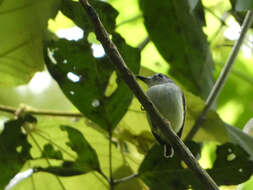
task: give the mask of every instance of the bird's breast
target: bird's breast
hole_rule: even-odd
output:
[[[156,107],[163,116],[169,120],[174,131],[177,132],[179,131],[183,123],[184,118],[184,108],[182,94],[181,90],[173,83],[165,83],[167,84],[162,84],[153,86],[148,89],[147,94]]]

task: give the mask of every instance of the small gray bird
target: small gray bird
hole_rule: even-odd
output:
[[[141,80],[148,85],[149,89],[147,91],[148,96],[159,111],[165,118],[169,120],[172,128],[177,134],[180,138],[182,135],[185,119],[186,110],[185,109],[185,98],[183,93],[179,87],[168,77],[162,74],[156,74],[150,77],[138,76],[136,77]],[[171,145],[166,144],[165,138],[158,128],[152,123],[148,114],[147,113],[147,117],[153,134],[156,139],[164,148],[164,157],[171,157],[174,155],[174,151]]]

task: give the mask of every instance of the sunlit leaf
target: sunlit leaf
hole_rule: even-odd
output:
[[[35,72],[43,70],[44,67],[42,46],[43,32],[46,30],[48,18],[52,18],[56,15],[60,1],[58,0],[53,0],[35,1],[31,0],[23,1],[6,1],[6,0],[1,3],[0,12],[0,20],[1,26],[0,34],[1,38],[0,49],[0,69],[1,73],[0,84],[2,86],[12,86],[27,83],[31,79]]]
[[[60,166],[50,166],[46,168],[38,167],[37,166],[36,171],[44,171],[52,173],[56,175],[65,176],[79,175],[82,174],[89,172],[93,170],[98,171],[100,171],[99,162],[96,153],[92,147],[89,144],[84,137],[78,130],[68,126],[63,126],[60,128],[68,133],[69,141],[67,144],[73,151],[77,153],[77,157],[75,161],[64,161],[62,165]]]

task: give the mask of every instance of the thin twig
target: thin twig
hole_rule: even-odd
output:
[[[42,110],[37,110],[33,109],[25,108],[25,112],[29,114],[36,115],[52,116],[65,117],[84,117],[82,113],[65,112],[59,111]],[[12,107],[10,106],[0,105],[0,111],[6,112],[10,113],[15,114],[18,109],[19,108]]]
[[[133,22],[141,18],[142,18],[142,14],[138,14],[140,15],[137,15],[133,17],[123,21],[117,24],[116,28],[117,26],[117,28],[123,25],[128,23]]]
[[[100,174],[101,174],[102,177],[109,183],[110,183],[110,179],[105,175],[103,171],[99,169],[99,170],[96,171]]]
[[[199,129],[204,120],[206,115],[210,109],[213,103],[216,99],[224,85],[225,82],[230,72],[236,57],[239,51],[245,37],[249,28],[250,27],[253,20],[253,11],[248,11],[242,25],[242,30],[239,38],[234,45],[230,54],[230,55],[227,60],[224,67],[219,76],[206,101],[204,109],[203,109],[190,132],[188,134],[185,140],[189,140],[193,138],[196,133]]]
[[[138,48],[141,52],[143,50],[150,41],[150,39],[151,38],[147,37],[138,45]]]
[[[129,176],[125,177],[115,180],[114,179],[114,183],[115,185],[123,182],[126,182],[135,178],[139,177],[139,174],[137,173],[135,174],[133,174]]]
[[[171,128],[170,124],[167,120],[163,118],[157,109],[146,95],[138,84],[133,73],[129,70],[124,61],[122,57],[119,53],[117,48],[114,44],[110,39],[110,38],[93,7],[92,8],[86,0],[80,0],[80,2],[84,8],[87,14],[94,26],[94,30],[97,38],[103,46],[107,55],[115,66],[120,74],[121,77],[126,83],[136,96],[150,116],[155,125],[160,129],[166,139],[168,144],[170,142],[174,149],[177,154],[179,154],[184,161],[188,166],[196,175],[198,177],[205,188],[211,190],[218,190],[219,188],[213,180],[208,174],[205,170],[203,170],[197,161],[189,150],[184,144],[180,138],[175,134]]]
[[[210,8],[204,7],[204,9],[208,12],[215,18],[220,21],[222,25],[226,25],[227,26],[226,22],[225,24],[225,19],[216,15]]]
[[[0,105],[0,111],[6,112],[9,113],[15,114],[17,109],[13,107],[2,105]]]

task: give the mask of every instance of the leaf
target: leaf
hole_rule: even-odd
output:
[[[163,150],[161,146],[155,145],[146,156],[144,160],[139,169],[140,175],[144,182],[152,189],[161,189],[159,190],[168,189],[187,189],[190,187],[197,190],[202,189],[206,189],[200,182],[198,177],[189,169],[183,166],[180,159],[176,154],[172,159],[167,159],[163,157]],[[249,159],[249,157],[243,149],[236,145],[230,144],[232,143],[228,143],[218,147],[216,154],[216,159],[212,168],[206,170],[211,176],[218,185],[234,185],[239,184],[249,179],[252,173],[253,164]],[[200,145],[193,142],[189,143],[188,141],[187,145],[196,157],[200,152]]]
[[[3,26],[0,31],[1,40],[0,49],[0,69],[1,73],[0,84],[2,86],[14,86],[26,83],[31,79],[36,72],[43,70],[44,66],[42,51],[42,45],[43,33],[47,27],[47,23],[48,19],[53,17],[56,15],[60,1],[58,0],[46,0],[38,1],[28,0],[26,1],[3,1],[0,8],[0,24]]]
[[[61,129],[67,132],[70,141],[67,144],[72,150],[76,152],[78,156],[74,162],[72,161],[64,161],[62,165],[60,166],[50,166],[46,168],[39,167],[35,167],[37,172],[44,171],[55,174],[55,175],[66,176],[78,175],[90,172],[91,171],[100,171],[100,168],[98,158],[96,153],[92,147],[89,144],[84,137],[78,130],[68,126],[62,126]]]
[[[246,0],[240,1],[242,0],[236,0],[235,7],[236,10],[239,11],[252,10],[253,8],[253,1],[251,0]]]
[[[54,150],[54,147],[50,144],[45,144],[43,149],[42,156],[40,157],[45,158],[49,158],[62,160],[63,159],[62,155],[63,154],[59,151]]]
[[[233,143],[227,143],[220,146],[218,146],[216,153],[216,159],[212,168],[207,170],[210,175],[218,185],[236,185],[246,181],[251,177],[253,169],[253,162],[250,160],[249,156],[246,151],[243,150],[240,146],[232,144]]]
[[[226,127],[229,135],[232,142],[239,145],[253,158],[253,137],[250,136],[245,133],[239,129],[235,127],[228,125]]]
[[[48,69],[50,73],[58,83],[66,96],[84,115],[104,129],[114,128],[125,114],[133,96],[131,91],[121,79],[117,78],[117,88],[108,96],[106,96],[106,91],[109,86],[109,80],[114,70],[114,68],[110,61],[106,56],[102,58],[96,59],[92,56],[89,44],[85,41],[79,41],[77,42],[60,39],[61,40],[49,42],[47,46],[48,52],[45,52],[45,58]],[[138,50],[127,45],[124,40],[118,34],[114,34],[113,38],[130,69],[135,73],[137,73],[139,69],[139,64],[140,56]],[[68,75],[74,75],[77,81],[73,81]]]
[[[117,190],[124,190],[128,189],[135,190],[142,190],[143,188],[141,184],[140,180],[137,179],[139,178],[134,178],[136,179],[132,179],[124,182],[125,183],[120,183],[114,188]],[[134,173],[131,168],[127,165],[124,165],[122,166],[116,170],[113,174],[114,176],[118,176],[115,178],[119,178],[119,179],[124,177],[132,175]]]
[[[10,120],[5,123],[3,132],[0,135],[0,169],[1,173],[0,178],[0,189],[4,189],[4,188],[8,183],[21,169],[25,163],[25,162],[31,158],[30,153],[31,146],[28,142],[27,140],[27,136],[21,131],[21,126],[27,121],[24,119],[20,118],[18,119]]]
[[[150,189],[158,189],[162,190],[169,189],[188,189],[190,184],[194,186],[199,186],[200,184],[194,173],[189,169],[183,167],[181,161],[180,157],[176,154],[170,159],[163,157],[163,149],[159,144],[155,144],[146,156],[140,166],[139,171],[141,179],[148,185]],[[192,142],[187,142],[186,144],[193,154],[198,157],[200,153],[201,148],[200,144]]]
[[[203,98],[206,98],[213,84],[213,79],[212,74],[213,64],[208,44],[205,36],[201,29],[201,24],[194,17],[189,10],[188,4],[186,0],[175,1],[163,1],[155,2],[157,1],[140,0],[139,2],[141,10],[143,11],[144,23],[147,29],[150,38],[154,43],[160,53],[164,58],[164,59],[170,63],[170,73],[183,84],[187,89],[195,94],[199,95]]]
[[[198,131],[194,137],[194,140],[199,141],[216,141],[222,143],[228,142],[229,140],[229,136],[226,128],[226,124],[224,123],[216,112],[212,110],[209,110],[207,114],[204,122],[200,127]],[[194,124],[194,123],[199,116],[205,105],[205,102],[200,98],[187,91],[184,91],[186,98],[187,111],[186,116],[186,122],[184,130],[184,136],[190,131]]]
[[[63,0],[62,6],[61,9],[64,15],[68,17],[74,21],[76,25],[83,29],[87,34],[91,31],[93,31],[93,24],[92,24],[87,16],[85,16],[85,11],[84,9],[79,2],[74,2],[71,0]],[[91,4],[96,10],[101,20],[101,21],[105,26],[106,30],[110,33],[114,31],[116,24],[116,18],[118,14],[118,12],[109,4],[108,3],[96,0],[94,0],[90,2]]]

